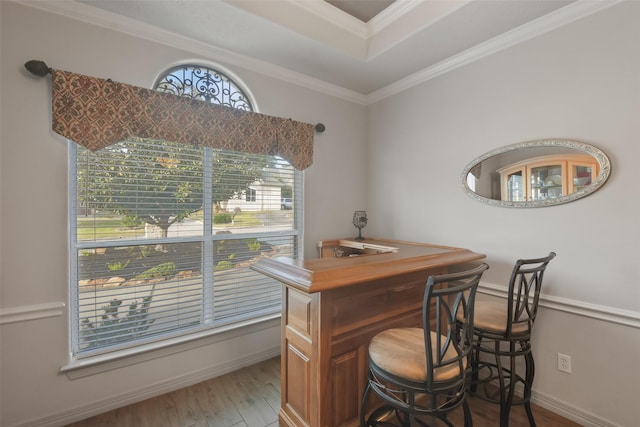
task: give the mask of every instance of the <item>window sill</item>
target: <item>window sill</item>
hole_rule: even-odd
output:
[[[60,368],[60,372],[65,374],[71,381],[77,379],[110,371],[116,369],[163,357],[173,354],[186,351],[253,333],[280,325],[280,313],[213,330],[210,330],[173,338],[137,347],[80,359],[73,359]]]

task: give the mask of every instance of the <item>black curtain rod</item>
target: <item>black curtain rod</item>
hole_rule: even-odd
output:
[[[26,69],[33,74],[37,76],[42,77],[52,73],[52,69],[43,61],[37,60],[29,60],[24,64]],[[319,133],[324,132],[326,128],[324,124],[320,123],[315,124],[315,131]]]

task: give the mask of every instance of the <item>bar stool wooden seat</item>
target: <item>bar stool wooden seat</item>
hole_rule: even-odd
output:
[[[473,318],[475,297],[478,284],[488,265],[482,264],[469,271],[428,277],[423,300],[423,328],[396,328],[383,331],[373,337],[368,347],[369,359],[369,378],[362,397],[360,416],[361,427],[384,425],[415,426],[419,423],[428,426],[435,419],[439,419],[449,426],[454,426],[447,419],[447,413],[461,406],[464,412],[465,426],[472,426],[471,414],[465,398],[466,380],[468,376],[468,359],[473,329]],[[381,405],[369,413],[367,406],[374,402]],[[456,312],[460,316],[456,323]]]
[[[500,427],[509,426],[509,416],[512,405],[519,404],[524,405],[529,422],[532,427],[536,426],[531,408],[530,401],[535,369],[534,360],[531,349],[531,332],[537,314],[539,299],[544,273],[549,263],[557,254],[551,252],[547,257],[533,259],[521,259],[516,262],[509,281],[507,300],[498,302],[478,300],[475,307],[473,349],[471,353],[472,378],[470,382],[470,391],[480,398],[500,404]],[[522,387],[522,397],[515,394],[519,383]],[[524,364],[518,364],[518,358],[523,358]]]

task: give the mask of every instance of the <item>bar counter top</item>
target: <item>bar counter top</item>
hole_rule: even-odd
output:
[[[393,240],[368,238],[360,242],[352,238],[342,239],[327,240],[317,243],[321,252],[326,252],[323,257],[296,261],[283,257],[263,258],[252,265],[252,269],[275,279],[287,285],[308,293],[314,293],[344,287],[377,279],[387,278],[414,271],[428,270],[438,267],[460,264],[482,259],[485,255],[461,248]],[[364,253],[354,256],[346,256],[338,257],[333,254],[333,248],[345,248],[349,249],[362,247]]]

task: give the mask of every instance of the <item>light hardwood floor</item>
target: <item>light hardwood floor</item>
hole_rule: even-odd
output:
[[[273,358],[255,365],[182,389],[121,408],[66,426],[69,427],[97,427],[102,426],[137,427],[277,427],[280,402],[280,358]],[[498,425],[499,406],[471,397],[469,399],[475,427],[494,427]],[[580,426],[544,409],[534,405],[534,413],[538,427]],[[510,420],[512,427],[529,427],[523,407],[513,407]],[[452,413],[450,419],[457,425],[462,425],[462,414]]]

